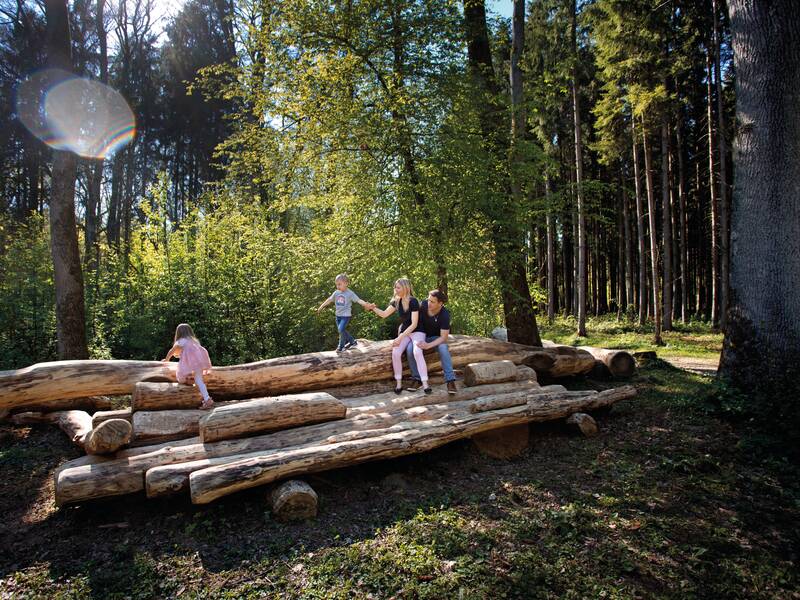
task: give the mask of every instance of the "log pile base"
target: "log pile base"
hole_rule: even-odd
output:
[[[489,431],[472,437],[472,441],[477,450],[482,454],[492,458],[506,460],[519,457],[529,449],[530,428],[527,423]]]

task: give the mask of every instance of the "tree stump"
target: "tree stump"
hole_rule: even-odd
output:
[[[527,422],[478,434],[472,437],[473,443],[480,453],[490,457],[505,460],[521,456],[529,447],[529,426]]]
[[[575,427],[586,437],[595,437],[598,433],[598,428],[596,422],[590,415],[583,413],[574,413],[567,418],[566,421],[567,425]]]
[[[84,448],[87,454],[107,454],[115,452],[120,448],[130,442],[133,430],[130,422],[124,419],[115,418],[104,421],[90,431],[87,435],[84,442]]]
[[[281,522],[300,521],[317,517],[318,496],[308,483],[297,480],[289,480],[278,485],[270,494],[270,501],[273,518]]]

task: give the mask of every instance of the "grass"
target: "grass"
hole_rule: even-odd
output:
[[[662,332],[663,346],[656,346],[653,342],[653,326],[649,321],[644,328],[640,328],[626,319],[619,321],[611,315],[587,319],[587,337],[576,336],[577,322],[573,317],[559,317],[551,326],[544,320],[539,324],[542,337],[559,343],[578,346],[582,345],[636,351],[655,351],[660,358],[683,357],[691,358],[718,359],[722,344],[722,334],[713,330],[707,322],[696,321],[685,324],[678,321],[673,323],[674,330]]]
[[[262,489],[249,490],[204,507],[193,507],[184,497],[156,502],[136,495],[64,509],[53,509],[50,475],[58,463],[76,454],[55,428],[0,428],[0,507],[5,517],[0,526],[0,598],[301,598],[305,599],[386,598],[576,598],[745,598],[800,599],[797,562],[800,551],[800,468],[780,455],[754,454],[743,435],[707,401],[713,380],[686,372],[657,360],[640,370],[632,381],[641,393],[599,420],[601,435],[587,440],[552,423],[533,427],[531,449],[516,461],[489,460],[464,441],[428,453],[308,477],[321,499],[320,515],[314,521],[287,526],[271,520]],[[612,341],[625,335],[595,326],[596,335]]]

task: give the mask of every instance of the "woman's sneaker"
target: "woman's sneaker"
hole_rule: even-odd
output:
[[[427,396],[428,395],[432,394],[433,391],[431,387],[426,387],[428,388],[424,388],[424,392]]]
[[[413,392],[417,391],[422,388],[422,383],[418,380],[412,379],[410,384],[406,386],[406,390],[409,391]]]

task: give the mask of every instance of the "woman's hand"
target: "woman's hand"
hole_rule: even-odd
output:
[[[392,346],[394,347],[398,347],[400,344],[402,340],[402,336],[398,336],[398,337],[392,340]]]

